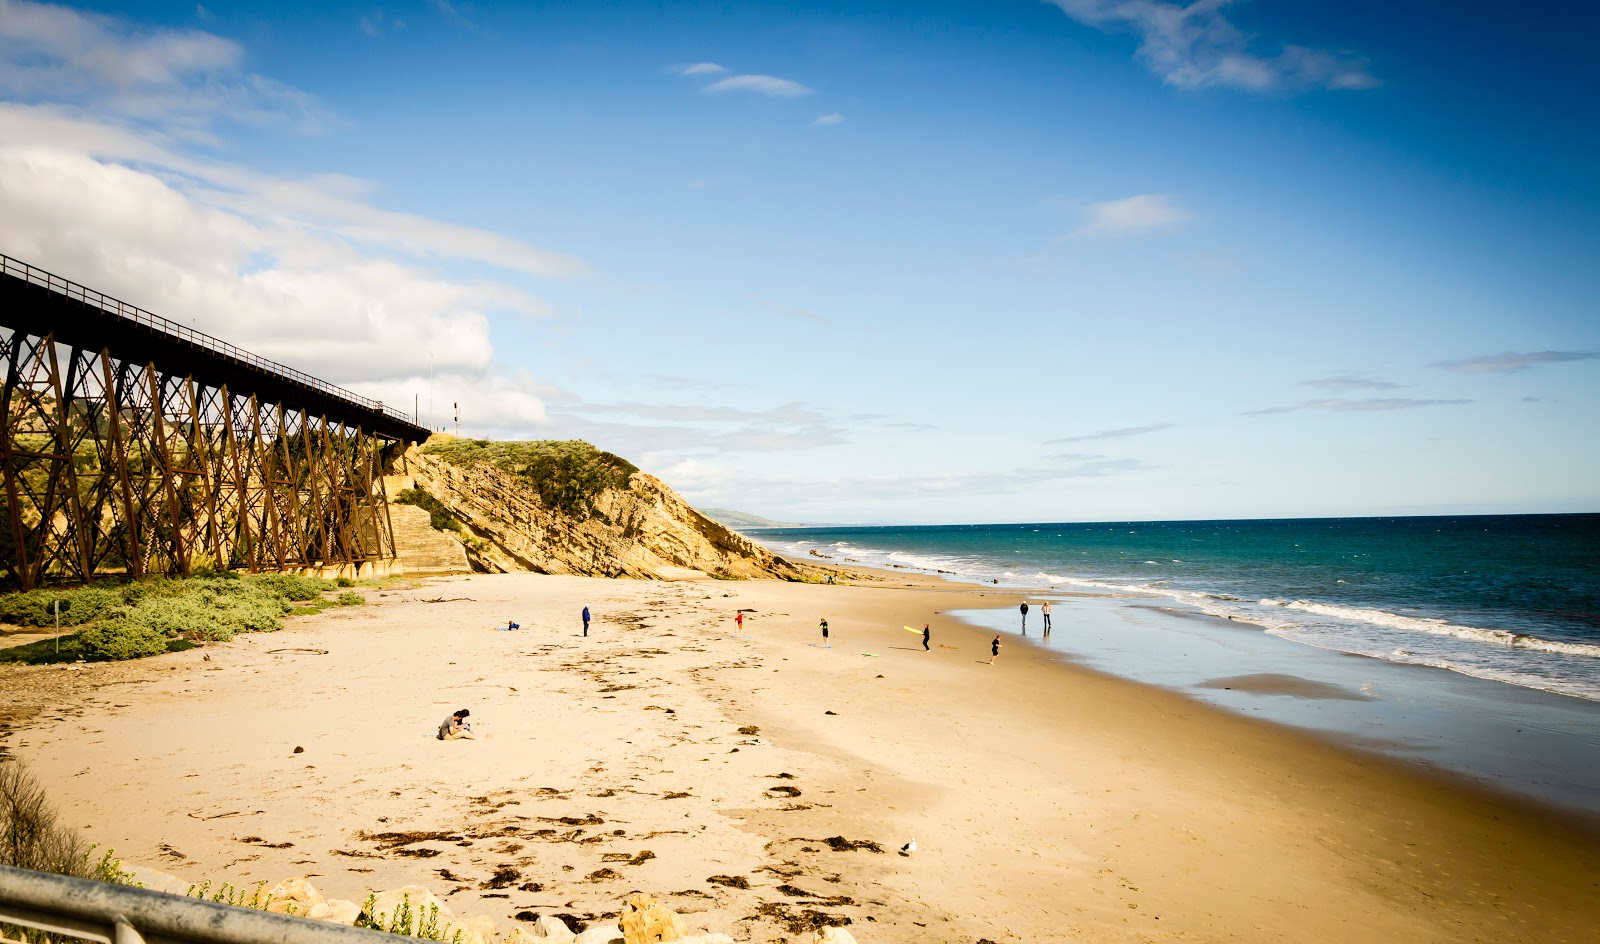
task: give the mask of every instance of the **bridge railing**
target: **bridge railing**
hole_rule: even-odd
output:
[[[60,937],[111,944],[387,944],[395,944],[395,936],[384,933],[89,880],[0,866],[0,924],[24,927]]]
[[[276,374],[340,399],[409,423],[414,422],[410,415],[290,367],[259,356],[213,336],[149,312],[0,253],[0,273],[13,276],[176,338],[191,343],[245,365]]]

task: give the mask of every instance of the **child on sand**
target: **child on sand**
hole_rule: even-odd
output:
[[[744,615],[742,611],[736,613],[735,623],[738,631],[742,632],[744,620]]]
[[[441,723],[438,730],[438,739],[443,740],[466,739],[476,739],[476,735],[471,731],[471,723],[466,720],[470,714],[470,710],[462,709],[455,712]]]
[[[825,648],[831,648],[829,629],[828,622],[824,617],[820,622],[820,628]]]
[[[922,641],[925,651],[931,651],[930,647],[931,631],[929,624],[925,624],[922,634]]]
[[[992,654],[988,664],[990,665],[994,665],[1000,651],[1001,643],[999,635],[997,635],[992,642]]]

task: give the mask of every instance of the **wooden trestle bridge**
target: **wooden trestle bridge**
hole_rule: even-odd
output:
[[[395,571],[396,553],[383,481],[409,444],[427,439],[428,432],[408,415],[0,254],[0,476],[8,522],[0,534],[0,580],[24,590],[55,582],[91,582],[98,576],[188,575],[199,570],[293,571],[362,577]]]

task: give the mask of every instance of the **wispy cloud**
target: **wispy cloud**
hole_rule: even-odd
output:
[[[1144,194],[1093,204],[1089,209],[1089,220],[1072,232],[1073,237],[1133,235],[1166,228],[1193,218],[1193,214],[1177,204],[1173,196],[1166,194]]]
[[[138,27],[115,17],[22,0],[5,0],[0,3],[0,94],[16,102],[47,102],[114,111],[125,120],[151,124],[172,135],[212,140],[204,128],[219,117],[250,124],[287,124],[301,130],[320,130],[335,121],[310,95],[275,80],[243,70],[244,49],[234,41],[202,30]]]
[[[1172,424],[1167,423],[1142,426],[1111,429],[1089,434],[1058,438],[1045,441],[1044,445],[1055,445],[1089,441],[1133,437],[1172,428]]]
[[[1322,399],[1307,401],[1300,404],[1245,411],[1239,415],[1254,416],[1285,413],[1306,410],[1319,410],[1337,412],[1382,412],[1434,406],[1468,404],[1474,401],[1466,399],[1369,398],[1365,399]]]
[[[758,299],[759,304],[771,311],[785,316],[818,324],[829,325],[834,323],[831,319],[819,314],[800,308],[763,299]]]
[[[1170,0],[1050,0],[1073,19],[1106,32],[1132,32],[1141,40],[1136,56],[1168,85],[1187,89],[1217,87],[1256,92],[1295,91],[1309,89],[1349,90],[1374,88],[1381,83],[1370,73],[1366,60],[1348,51],[1316,49],[1289,43],[1270,55],[1251,50],[1256,38],[1239,29],[1224,14],[1230,0],[1195,0],[1186,4]]]
[[[774,97],[795,98],[813,94],[814,90],[800,83],[791,80],[760,74],[732,75],[706,86],[701,90],[708,93],[751,92]]]
[[[1301,381],[1301,385],[1336,391],[1353,390],[1386,390],[1399,389],[1410,386],[1387,381],[1377,380],[1351,372],[1342,372],[1321,378]]]
[[[680,75],[689,76],[719,74],[727,71],[725,67],[715,62],[701,62],[674,67],[673,71]]]
[[[1431,366],[1454,372],[1467,373],[1496,373],[1509,374],[1544,365],[1600,358],[1600,352],[1566,351],[1542,351],[1525,353],[1509,352],[1466,359],[1435,362]]]
[[[861,501],[890,501],[941,496],[977,496],[1016,493],[1042,484],[1079,479],[1102,478],[1145,471],[1156,467],[1135,460],[1099,457],[1069,465],[1021,467],[993,472],[935,472],[911,476],[866,474],[834,478],[758,479],[742,475],[738,470],[705,459],[691,458],[661,469],[658,474],[688,499],[699,501],[730,501],[737,505],[781,493],[787,505],[836,502],[842,494]]]
[[[807,449],[838,444],[847,440],[845,427],[832,415],[797,401],[761,411],[734,407],[660,404],[634,401],[610,403],[590,402],[569,394],[551,398],[551,428],[540,433],[584,438],[625,454],[724,452],[770,452]]]
[[[836,125],[844,122],[845,118],[842,114],[836,113],[831,113],[818,116],[813,122],[814,125],[821,126],[827,126]]]

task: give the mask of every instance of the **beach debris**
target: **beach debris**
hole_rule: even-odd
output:
[[[751,887],[747,878],[743,876],[713,875],[704,880],[709,884],[719,885],[727,887],[742,889],[747,889]]]
[[[521,872],[509,864],[505,864],[498,867],[491,877],[479,885],[480,889],[503,889],[511,886],[522,878]]]
[[[869,840],[848,840],[839,835],[821,840],[801,840],[805,841],[820,841],[836,852],[854,851],[860,849],[865,849],[875,853],[881,853],[885,850],[876,842]]]
[[[803,793],[797,788],[786,785],[781,785],[767,788],[767,791],[774,794],[793,798],[801,795]]]
[[[798,908],[786,902],[765,902],[758,905],[756,914],[751,917],[772,919],[780,924],[791,934],[800,934],[825,928],[834,928],[854,923],[849,916],[828,913],[809,908]],[[835,937],[832,941],[842,941]]]
[[[296,653],[309,653],[319,655],[329,655],[329,650],[314,648],[289,647],[267,650],[267,654]]]
[[[825,715],[831,716],[835,716],[838,714],[831,710],[826,710]]]
[[[913,837],[911,840],[901,847],[899,851],[901,855],[909,855],[917,850],[916,840]]]
[[[748,725],[739,728],[737,733],[748,736],[755,736],[759,734],[759,727],[754,725]]]
[[[304,746],[296,746],[293,750],[293,754],[299,754],[304,753]]]
[[[625,944],[655,944],[678,941],[687,935],[687,928],[683,921],[676,913],[653,897],[645,894],[633,894],[626,900],[619,920]]]

